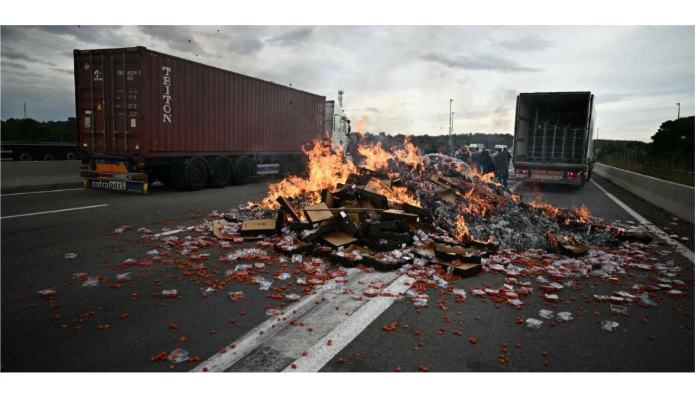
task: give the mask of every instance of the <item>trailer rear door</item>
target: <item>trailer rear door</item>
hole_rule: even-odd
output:
[[[138,48],[112,50],[78,50],[74,51],[76,90],[76,109],[78,122],[79,150],[95,153],[120,155],[135,154],[143,151],[140,136],[145,133],[145,127],[141,122],[143,113],[142,106],[145,102],[142,68],[142,53]]]

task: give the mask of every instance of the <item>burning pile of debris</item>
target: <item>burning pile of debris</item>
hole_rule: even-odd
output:
[[[418,257],[445,267],[455,274],[465,276],[480,271],[482,258],[494,254],[499,248],[512,250],[539,249],[574,256],[586,255],[589,246],[615,246],[622,240],[650,241],[651,236],[646,232],[591,217],[586,208],[566,210],[539,203],[526,204],[515,194],[492,181],[494,174],[482,175],[460,160],[439,154],[421,155],[407,138],[403,147],[384,150],[380,143],[364,143],[357,149],[364,160],[357,166],[326,140],[318,140],[306,153],[310,157],[308,178],[291,176],[278,183],[270,184],[268,196],[259,203],[240,207],[214,223],[214,234],[222,240],[259,240],[264,237],[280,252],[288,254],[310,254],[329,257],[333,261],[349,267],[359,263],[383,271],[395,269]]]

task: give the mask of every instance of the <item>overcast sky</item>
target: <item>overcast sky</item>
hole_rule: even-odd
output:
[[[1,26],[1,119],[21,118],[26,101],[29,117],[39,120],[62,120],[75,115],[72,50],[141,46],[301,89],[335,99],[339,88],[345,90],[344,107],[354,124],[365,116],[367,131],[412,134],[444,134],[448,132],[449,98],[453,98],[455,132],[513,133],[515,97],[520,92],[563,91],[592,91],[597,97],[598,126],[601,138],[614,139],[649,140],[663,121],[676,118],[676,103],[681,102],[681,116],[694,115],[695,59],[694,27],[654,26],[588,27],[449,26],[435,27],[392,26],[360,27],[316,26],[156,26],[146,27],[124,26]]]

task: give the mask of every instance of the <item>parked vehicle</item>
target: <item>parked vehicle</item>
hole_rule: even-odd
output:
[[[516,175],[526,182],[543,182],[570,185],[581,189],[589,179],[594,166],[593,135],[595,124],[595,110],[594,95],[589,92],[554,92],[552,93],[522,93],[517,97],[513,158]]]
[[[146,193],[150,184],[157,180],[167,185],[190,190],[200,190],[206,186],[223,187],[232,183],[245,183],[254,175],[298,172],[304,163],[303,146],[324,134],[325,97],[139,47],[74,51],[76,110],[78,121],[78,146],[82,162],[81,173],[86,188],[103,188],[121,191]]]

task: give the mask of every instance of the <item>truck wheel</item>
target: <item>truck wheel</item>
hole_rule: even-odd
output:
[[[212,174],[209,178],[209,183],[211,187],[218,188],[222,188],[226,186],[231,182],[232,174],[233,174],[231,164],[227,158],[223,157],[218,157],[215,161],[213,165]]]
[[[187,178],[185,184],[185,188],[190,191],[197,191],[203,188],[207,184],[208,168],[206,162],[200,158],[196,158],[191,161],[187,164],[186,174]]]
[[[20,161],[32,161],[34,158],[34,156],[32,152],[27,150],[20,150],[20,151],[17,156],[19,162]]]
[[[71,160],[71,161],[79,159],[78,158],[76,152],[72,150],[67,150],[63,153],[62,158],[64,160]]]
[[[236,160],[235,166],[235,170],[233,179],[233,183],[239,185],[249,183],[253,174],[253,166],[251,161],[246,157],[241,157]]]
[[[55,153],[52,151],[54,150],[43,150],[41,154],[41,160],[44,161],[54,161],[56,158]]]
[[[589,168],[587,174],[586,181],[590,181],[592,172],[592,168]]]

